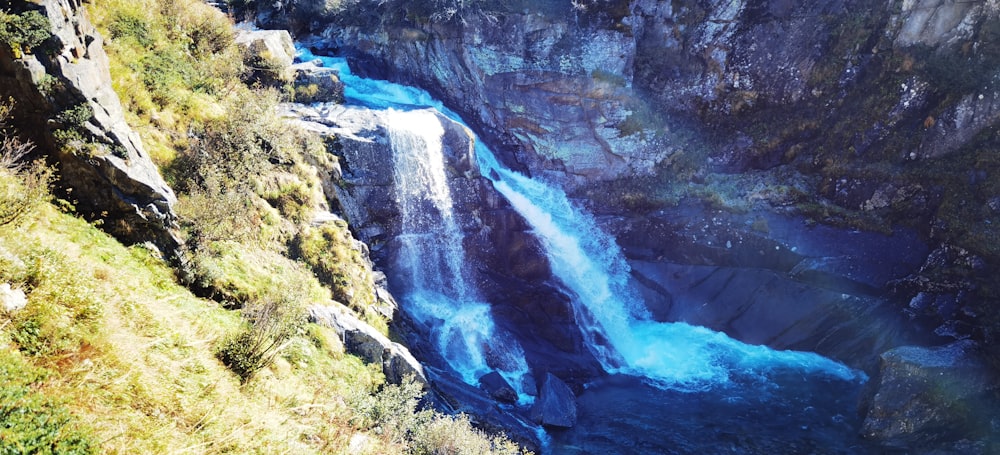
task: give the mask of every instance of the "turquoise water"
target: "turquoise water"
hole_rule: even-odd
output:
[[[861,372],[814,353],[776,350],[735,340],[725,334],[689,324],[654,322],[637,293],[630,288],[629,267],[614,239],[600,230],[593,217],[571,202],[560,188],[503,167],[488,147],[477,139],[475,150],[479,171],[528,223],[541,244],[556,279],[570,293],[578,327],[591,352],[613,379],[593,383],[580,397],[580,425],[572,430],[553,432],[553,444],[547,451],[566,453],[771,453],[785,440],[796,448],[789,453],[850,453],[863,450],[857,441],[857,422],[852,413],[857,394],[866,376]],[[518,345],[510,334],[498,333],[488,307],[464,278],[460,234],[454,224],[445,183],[438,176],[404,182],[407,193],[425,203],[408,205],[402,197],[401,211],[435,208],[437,231],[409,232],[401,244],[420,260],[403,267],[414,282],[401,298],[403,309],[415,319],[434,327],[435,349],[470,386],[490,368],[485,351]],[[411,144],[394,144],[394,154],[409,154],[440,169],[439,144],[441,126],[429,108],[465,125],[461,118],[422,89],[354,76],[344,59],[316,56],[303,49],[298,57],[303,61],[322,60],[323,66],[339,70],[347,103],[385,112],[395,129],[411,129]],[[506,354],[504,375],[515,385],[524,383],[517,376],[535,370],[546,371],[547,365],[526,365],[519,347],[501,350]],[[410,168],[396,170],[408,175],[429,175],[439,171],[420,170],[415,161]],[[627,450],[613,450],[631,440],[642,443]],[[521,390],[523,404],[530,402],[529,391]],[[706,425],[717,429],[699,432]],[[420,246],[421,239],[435,244]]]

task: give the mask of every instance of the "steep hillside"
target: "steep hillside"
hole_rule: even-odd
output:
[[[233,22],[217,10],[198,1],[91,2],[85,11],[78,2],[0,2],[0,71],[5,97],[0,104],[0,378],[0,453],[430,453],[517,453],[521,450],[503,437],[488,436],[471,426],[469,419],[423,410],[422,384],[393,374],[387,385],[383,362],[370,364],[346,352],[343,340],[354,339],[342,329],[308,322],[311,314],[355,314],[384,339],[393,308],[361,245],[330,209],[324,189],[336,179],[338,165],[321,140],[286,124],[277,115],[276,104],[290,96],[285,66],[246,68],[262,62],[236,43]],[[155,219],[133,192],[146,180],[157,184],[166,205],[154,205],[164,217]],[[92,71],[100,81],[74,76],[68,71]]]

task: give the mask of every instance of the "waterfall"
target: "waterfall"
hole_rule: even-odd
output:
[[[443,127],[433,112],[428,110],[400,111],[389,109],[384,114],[394,158],[394,187],[402,221],[401,250],[401,267],[412,278],[413,284],[417,289],[434,289],[454,300],[468,300],[468,289],[463,268],[464,256],[462,245],[463,236],[454,218],[451,195],[447,182],[442,145]]]
[[[574,206],[560,189],[504,168],[484,145],[478,145],[477,156],[483,174],[490,176],[496,188],[528,222],[543,245],[554,275],[575,294],[574,303],[578,323],[592,350],[607,371],[625,373],[646,378],[658,386],[680,390],[703,390],[727,384],[738,377],[766,381],[768,373],[780,369],[800,369],[808,372],[823,373],[845,380],[851,380],[864,376],[839,363],[814,353],[773,350],[765,346],[748,345],[706,328],[680,323],[662,323],[653,321],[638,297],[629,287],[629,267],[613,238],[601,231],[593,217]],[[598,339],[607,339],[610,346],[599,344]]]
[[[400,110],[389,108],[380,113],[387,128],[393,154],[395,199],[400,211],[401,232],[396,239],[399,245],[395,266],[398,272],[407,277],[408,282],[402,296],[405,303],[403,308],[412,318],[425,326],[438,351],[466,383],[476,384],[480,376],[495,370],[505,377],[518,392],[522,403],[531,401],[530,396],[521,389],[522,378],[527,372],[523,351],[517,342],[494,326],[488,303],[482,302],[476,288],[470,285],[465,268],[464,236],[454,216],[453,203],[446,172],[442,141],[444,130],[440,120],[432,110]]]
[[[711,330],[682,323],[662,323],[651,320],[640,299],[629,288],[629,267],[613,238],[602,232],[593,217],[572,204],[561,189],[504,168],[486,146],[476,139],[476,156],[480,171],[528,222],[544,248],[554,276],[573,294],[574,315],[589,348],[607,371],[644,377],[658,387],[688,391],[705,390],[747,379],[768,382],[768,376],[789,369],[828,375],[848,381],[864,378],[862,373],[814,353],[773,350],[765,346],[748,345]],[[445,237],[451,200],[434,187],[441,184],[422,179],[438,166],[436,162],[425,169],[404,171],[415,179],[413,193],[427,201],[414,201],[415,217],[424,216],[431,206],[441,219],[441,232],[407,232],[401,240],[415,245],[405,247],[416,256],[408,271],[416,278],[429,270],[447,270],[446,274],[431,278],[425,283],[417,282],[409,305],[416,319],[429,318],[433,326],[445,329],[437,334],[438,347],[457,371],[466,372],[467,382],[484,367],[482,352],[475,352],[485,340],[496,339],[486,303],[475,303],[476,296],[464,294],[469,286],[454,287],[462,282],[461,239],[448,237],[448,247],[430,252],[425,249],[440,248],[440,242],[420,246],[420,238]],[[432,108],[458,122],[462,120],[423,90],[354,76],[343,59],[317,57],[302,50],[301,60],[322,59],[326,67],[338,67],[348,101],[409,118],[398,122],[417,124],[409,135],[419,136],[428,149],[439,147],[439,125],[423,124],[416,113],[399,114],[392,110]],[[439,160],[426,156],[416,160]],[[415,143],[399,147],[413,149]],[[445,277],[448,283],[433,281]],[[508,379],[516,376],[508,370]]]

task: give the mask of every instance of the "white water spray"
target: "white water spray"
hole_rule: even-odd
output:
[[[495,328],[488,304],[482,302],[477,289],[469,284],[465,268],[464,236],[454,215],[453,202],[446,172],[442,140],[445,131],[440,120],[433,110],[398,110],[390,108],[379,113],[386,126],[393,154],[395,199],[399,208],[401,233],[395,240],[400,243],[395,266],[409,281],[404,296],[404,310],[427,328],[439,352],[456,372],[469,384],[476,384],[480,376],[495,370],[505,377],[519,393],[522,403],[532,400],[521,388],[521,377],[528,372],[523,351],[518,343]]]
[[[629,289],[629,268],[614,240],[599,229],[593,218],[573,205],[561,190],[507,169],[498,162],[490,150],[477,139],[476,152],[481,174],[491,179],[495,187],[528,222],[544,247],[554,275],[572,292],[577,321],[595,356],[608,372],[619,372],[645,377],[661,387],[683,390],[703,390],[729,383],[738,376],[767,380],[768,373],[780,369],[798,369],[806,372],[823,373],[846,380],[861,378],[863,374],[817,354],[774,350],[763,346],[747,345],[718,332],[682,323],[661,323],[651,320],[641,302]],[[382,81],[363,79],[353,75],[343,59],[323,58],[325,66],[339,68],[348,101],[382,109],[391,107],[434,108],[455,121],[462,122],[458,116],[422,90]],[[429,298],[430,311],[440,303]],[[469,333],[457,333],[449,336],[469,338]],[[303,59],[317,58],[303,51]],[[455,330],[463,330],[454,323]]]

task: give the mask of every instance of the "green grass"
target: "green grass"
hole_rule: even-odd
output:
[[[413,396],[396,394],[384,382],[380,364],[367,365],[346,352],[332,329],[304,323],[304,307],[337,298],[351,305],[384,332],[386,319],[370,308],[375,301],[371,267],[343,224],[310,227],[314,212],[327,209],[320,178],[337,164],[319,139],[295,130],[272,114],[281,93],[245,86],[242,54],[233,41],[231,20],[199,0],[96,0],[88,5],[90,16],[105,37],[115,89],[123,101],[128,118],[178,194],[177,212],[187,246],[179,252],[187,265],[176,270],[142,247],[125,247],[87,223],[45,204],[17,229],[0,230],[0,278],[28,292],[28,307],[15,314],[0,314],[0,347],[45,374],[44,395],[66,406],[66,428],[77,429],[103,453],[344,453],[354,440],[361,453],[508,453],[518,450],[505,439],[484,436],[467,421],[416,409]],[[385,431],[388,417],[364,418],[362,404],[374,399],[413,415],[391,415],[418,423],[400,434]],[[243,349],[248,336],[264,333],[262,349]],[[186,283],[207,298],[198,298],[180,282]]]
[[[297,336],[294,364],[281,357],[247,385],[213,356],[213,347],[242,324],[238,314],[195,296],[174,281],[172,270],[142,247],[127,248],[83,221],[47,206],[21,229],[0,232],[0,256],[4,262],[0,279],[27,291],[29,306],[15,314],[0,314],[0,369],[31,372],[5,375],[0,383],[5,396],[20,397],[14,407],[36,410],[34,420],[17,421],[19,437],[47,440],[65,433],[66,441],[90,444],[102,453],[241,452],[282,452],[311,453],[334,447],[344,447],[358,430],[348,422],[354,417],[344,397],[369,392],[382,381],[380,373],[345,353],[325,328],[311,327]],[[84,429],[79,422],[88,422],[91,429]],[[390,444],[379,449],[394,452]]]

